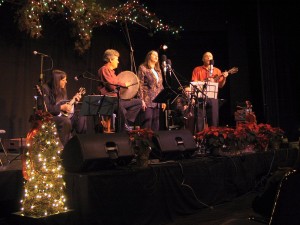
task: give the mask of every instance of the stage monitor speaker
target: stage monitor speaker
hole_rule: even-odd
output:
[[[120,133],[116,133],[112,134],[79,134],[71,138],[66,144],[62,153],[62,163],[66,171],[73,172],[86,172],[97,171],[105,169],[110,169],[114,168],[118,166],[125,166],[130,163],[134,156],[130,143],[128,134]]]
[[[189,130],[171,130],[169,131],[157,131],[153,137],[153,141],[155,145],[159,148],[155,150],[154,150],[151,155],[152,158],[158,158],[162,160],[179,159],[190,158],[197,149],[197,147],[196,142],[192,134]]]

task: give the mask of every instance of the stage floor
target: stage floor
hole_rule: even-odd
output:
[[[252,201],[263,189],[267,176],[270,176],[272,170],[292,166],[298,155],[298,150],[285,149],[277,151],[229,157],[219,157],[205,156],[200,158],[190,159],[179,162],[170,162],[152,165],[145,169],[128,168],[111,171],[103,171],[88,173],[66,173],[67,193],[70,207],[76,211],[76,215],[65,225],[170,225],[213,225],[230,224],[235,225],[258,224],[258,222],[248,220],[250,215],[256,215],[252,209]],[[19,200],[23,192],[22,163],[21,158],[17,153],[9,155],[8,159],[12,162],[5,161],[4,155],[0,154],[1,159],[6,165],[0,167],[0,225],[16,225],[9,220],[11,213],[19,211]],[[213,207],[209,208],[200,202]]]

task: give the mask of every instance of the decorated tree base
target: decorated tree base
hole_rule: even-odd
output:
[[[56,214],[40,217],[30,216],[26,216],[21,213],[23,212],[19,212],[13,213],[9,219],[9,223],[12,224],[32,225],[67,225],[71,224],[70,220],[71,222],[72,214],[75,212],[72,210],[67,210],[67,211]]]

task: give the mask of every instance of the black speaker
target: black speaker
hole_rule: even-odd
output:
[[[124,166],[129,164],[133,158],[134,154],[131,147],[128,134],[124,133],[115,133],[113,134],[79,134],[71,138],[66,144],[62,153],[62,164],[66,171],[73,172],[85,172],[96,171],[104,169],[109,169],[113,168],[117,166]]]
[[[159,149],[155,149],[151,154],[151,158],[158,158],[162,160],[179,159],[188,158],[192,157],[193,153],[197,150],[197,145],[195,140],[192,134],[189,130],[172,130],[168,131],[157,131],[153,137],[153,141],[155,145]]]

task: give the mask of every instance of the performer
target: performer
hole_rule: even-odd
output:
[[[38,102],[38,108],[41,109],[43,108],[53,115],[53,119],[56,125],[59,137],[62,144],[65,145],[71,137],[73,131],[81,134],[87,132],[86,116],[79,116],[78,111],[74,111],[74,105],[70,104],[67,95],[67,90],[66,86],[67,82],[67,75],[64,71],[58,70],[53,70],[52,75],[49,80],[42,86],[42,90],[43,98],[39,97]],[[73,102],[79,101],[81,97],[81,93],[77,93],[73,98],[75,101]]]
[[[140,84],[139,95],[142,100],[142,107],[144,112],[143,117],[142,127],[150,129],[157,132],[160,128],[159,117],[161,107],[164,112],[166,105],[164,102],[163,104],[153,102],[156,96],[164,89],[163,84],[163,80],[159,62],[158,52],[151,49],[147,54],[143,63],[139,66],[138,71],[138,76],[140,80]]]
[[[213,65],[213,54],[210,52],[205,52],[203,55],[202,60],[203,64],[204,65],[195,67],[192,73],[192,81],[203,81],[218,82],[218,88],[222,88],[225,85],[227,76],[229,75],[228,71],[223,72],[218,68]],[[211,121],[208,125],[214,126],[218,126],[219,122],[219,106],[218,99],[208,98],[207,101],[207,105],[211,107]],[[204,130],[203,129],[206,124],[204,124],[203,114],[203,110],[199,109],[198,112],[198,131]]]
[[[119,52],[113,49],[108,49],[104,52],[103,59],[106,63],[98,70],[98,75],[100,80],[99,84],[97,88],[101,95],[105,95],[110,96],[117,97],[117,87],[119,86],[123,87],[127,87],[131,85],[131,83],[126,81],[125,82],[118,79],[117,75],[116,75],[114,70],[118,67],[119,61],[119,56],[120,56]],[[120,99],[119,109],[114,109],[119,111],[121,122],[121,126],[119,131],[130,130],[130,128],[135,122],[137,116],[142,106],[142,102],[141,99],[134,98],[127,100]]]

